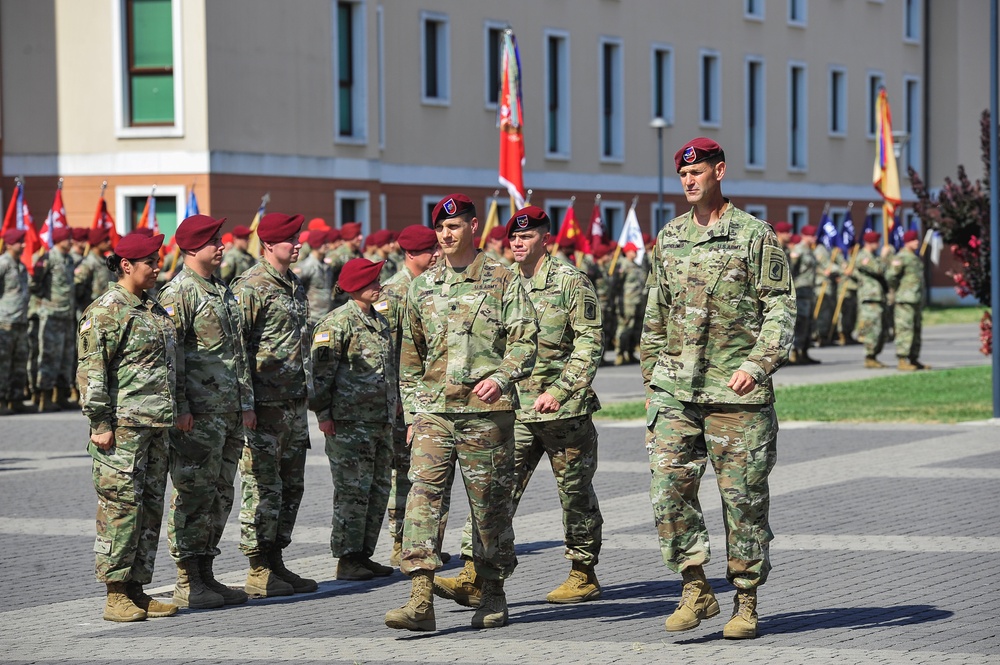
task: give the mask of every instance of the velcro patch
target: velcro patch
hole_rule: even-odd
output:
[[[765,245],[763,255],[761,282],[764,287],[775,289],[788,289],[788,275],[786,259],[785,255],[782,249],[771,245]]]
[[[375,303],[373,307],[377,311],[381,313],[387,312],[389,308],[389,304],[387,300],[382,300]]]
[[[80,328],[80,332],[85,332],[91,329],[92,325],[92,319],[88,318],[81,324]]]
[[[583,317],[586,322],[596,322],[598,317],[599,308],[596,298],[586,294],[583,299]]]
[[[164,308],[167,314],[172,317],[176,315],[176,311],[174,305],[165,305]]]
[[[324,343],[330,341],[330,332],[319,332],[314,337],[314,343]]]

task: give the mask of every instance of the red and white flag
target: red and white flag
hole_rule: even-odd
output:
[[[512,211],[524,207],[526,195],[523,179],[523,167],[525,159],[525,152],[523,140],[523,111],[521,89],[520,64],[518,46],[512,30],[505,29],[502,36],[501,85],[498,108],[498,126],[500,130],[499,169],[499,181],[507,190],[511,199]]]
[[[116,226],[115,221],[108,211],[106,201],[102,191],[92,223],[91,228],[96,229],[104,229],[108,231],[110,241],[112,248],[116,247],[120,238]]]
[[[56,192],[52,206],[49,210],[45,222],[42,227],[40,232],[41,240],[47,249],[51,249],[54,243],[52,234],[55,229],[68,227],[68,223],[64,206],[61,195],[61,183]]]
[[[24,190],[22,182],[16,182],[12,198],[6,212],[0,233],[0,237],[9,230],[16,229],[25,231],[24,244],[21,259],[29,273],[33,275],[35,261],[34,256],[43,246],[29,210],[27,203],[24,199]]]

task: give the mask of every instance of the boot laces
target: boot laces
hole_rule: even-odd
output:
[[[736,614],[746,619],[750,619],[755,611],[756,601],[756,597],[748,593],[741,593],[743,592],[737,594],[737,605]]]
[[[695,581],[691,581],[684,584],[682,588],[682,595],[678,605],[678,609],[690,604],[697,590],[697,585]]]

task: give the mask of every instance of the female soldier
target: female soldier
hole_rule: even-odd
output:
[[[162,307],[145,292],[156,284],[162,235],[150,237],[132,233],[123,238],[106,261],[119,280],[85,310],[79,327],[77,376],[83,413],[91,421],[88,451],[93,458],[93,478],[98,497],[96,551],[96,577],[108,586],[104,620],[125,622],[176,615],[177,606],[160,602],[143,593],[143,585],[151,582],[161,522],[168,466],[167,430],[176,424],[174,328]]]

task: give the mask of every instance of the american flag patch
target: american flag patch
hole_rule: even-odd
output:
[[[330,332],[323,332],[317,333],[314,337],[314,343],[329,342],[330,340]]]

